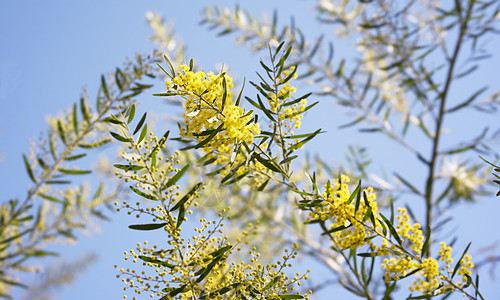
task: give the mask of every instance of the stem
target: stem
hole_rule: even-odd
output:
[[[426,208],[426,228],[431,228],[433,220],[432,212],[433,208],[433,194],[435,174],[435,169],[439,153],[438,152],[442,124],[444,120],[445,110],[445,106],[448,94],[453,77],[454,68],[460,51],[467,28],[468,21],[472,12],[474,2],[471,2],[466,13],[466,17],[464,18],[460,15],[458,15],[460,26],[458,36],[452,56],[449,60],[449,66],[444,88],[441,94],[441,100],[436,123],[435,134],[432,145],[431,159],[429,165],[429,172],[426,184],[425,200]],[[426,257],[431,257],[430,247]]]

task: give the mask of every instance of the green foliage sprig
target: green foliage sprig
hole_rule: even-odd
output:
[[[136,96],[152,86],[140,83],[144,76],[154,77],[151,66],[153,59],[148,56],[137,55],[134,61],[128,62],[124,69],[117,68],[108,78],[102,76],[94,109],[88,102],[88,97],[84,95],[72,108],[61,117],[50,119],[46,138],[41,140],[39,145],[31,149],[29,156],[23,155],[24,164],[28,175],[33,184],[29,189],[24,200],[10,200],[0,206],[0,296],[9,298],[12,286],[27,287],[18,278],[20,273],[37,270],[31,265],[31,259],[57,255],[57,253],[47,250],[48,245],[58,240],[76,240],[75,230],[83,230],[89,228],[89,219],[94,218],[108,220],[101,208],[107,206],[120,194],[120,186],[111,191],[106,191],[103,181],[93,191],[89,185],[84,183],[74,186],[64,187],[72,184],[75,177],[92,173],[89,169],[77,168],[78,161],[85,158],[90,151],[108,144],[111,140],[103,134],[110,128],[105,124],[113,123],[114,119],[110,118],[111,113],[127,108]]]

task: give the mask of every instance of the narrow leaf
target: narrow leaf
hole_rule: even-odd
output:
[[[150,200],[155,200],[155,201],[159,200],[157,198],[153,196],[143,192],[132,186],[130,186],[130,190],[131,189],[137,194],[142,197]]]
[[[112,136],[117,140],[123,142],[131,142],[131,139],[127,138],[124,137],[114,132],[110,132],[111,136]]]
[[[145,137],[147,133],[147,125],[146,123],[142,130],[140,134],[139,138],[137,142],[137,144],[140,144],[143,140]]]
[[[421,257],[425,257],[428,251],[430,239],[431,233],[431,229],[428,225],[426,231],[426,237],[423,245],[421,251],[420,255]]]
[[[129,111],[129,116],[127,122],[129,125],[133,119],[135,115],[135,104],[132,104]]]
[[[143,224],[129,225],[128,228],[136,230],[154,230],[159,229],[165,227],[165,225],[167,225],[166,221],[165,223],[157,223]]]
[[[384,221],[387,225],[393,237],[395,238],[399,245],[402,245],[402,241],[397,232],[391,223],[384,215],[380,213],[380,215],[383,219]]]
[[[63,129],[62,124],[60,120],[58,120],[57,123],[57,127],[59,136],[63,142],[65,145],[66,143],[66,139],[65,134]]]
[[[77,134],[78,136],[78,127],[77,110],[77,105],[78,104],[74,103],[73,110],[72,118],[73,128],[76,136]]]
[[[459,268],[461,264],[461,261],[467,252],[471,244],[471,242],[470,242],[465,249],[460,258],[457,262],[453,270],[451,277],[451,280],[454,277]]]
[[[143,166],[135,165],[128,165],[118,164],[114,164],[114,167],[127,171],[135,171],[140,170],[144,168]]]
[[[65,174],[74,175],[80,175],[89,174],[93,172],[89,170],[75,170],[59,168],[58,171]]]
[[[133,135],[135,135],[141,128],[146,118],[147,112],[145,112],[141,118],[139,122],[135,128],[133,132]]]
[[[191,198],[192,196],[202,188],[203,184],[202,182],[199,182],[188,192],[178,201],[174,207],[170,209],[171,212],[176,210],[183,206],[185,202]]]
[[[29,176],[31,180],[35,183],[37,182],[34,176],[32,169],[28,160],[26,156],[26,155],[23,154],[23,158],[26,169]]]
[[[188,164],[186,165],[172,177],[168,180],[164,187],[162,187],[162,190],[168,188],[173,185],[175,185],[178,180],[183,176],[190,166],[190,164]]]

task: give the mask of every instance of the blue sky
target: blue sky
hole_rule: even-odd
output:
[[[216,38],[214,33],[199,25],[199,13],[206,4],[217,3],[222,6],[234,7],[234,1],[96,1],[33,1],[0,1],[0,33],[2,44],[0,52],[0,171],[1,200],[24,197],[29,181],[22,166],[21,153],[26,151],[29,145],[28,139],[36,137],[46,128],[45,117],[66,109],[79,99],[82,86],[86,86],[91,95],[95,94],[101,74],[111,71],[122,64],[127,56],[151,51],[155,46],[146,39],[151,33],[145,21],[145,13],[151,10],[161,13],[165,19],[174,21],[175,29],[188,47],[187,53],[206,69],[210,69],[220,62],[228,65],[241,80],[243,76],[255,76],[255,71],[260,71],[258,62],[263,54],[253,54],[244,47],[235,47],[232,37]],[[60,248],[65,259],[73,259],[88,251],[98,252],[99,260],[81,275],[73,286],[62,289],[58,294],[60,299],[122,299],[122,285],[120,281],[115,279],[113,265],[121,261],[122,252],[144,238],[129,231],[126,227],[132,221],[122,215],[113,215],[114,222],[101,225],[102,232],[89,237],[82,236],[80,244]],[[319,111],[309,121],[310,128],[327,128],[331,134],[308,146],[323,155],[327,162],[341,161],[345,146],[360,141],[368,144],[373,160],[379,162],[375,167],[382,167],[388,160],[393,164],[407,164],[411,167],[413,158],[402,155],[395,157],[387,148],[391,143],[379,143],[380,136],[359,135],[354,129],[340,131],[335,128],[348,120],[336,109]],[[482,199],[477,205],[464,205],[453,211],[455,218],[466,222],[456,224],[463,240],[457,245],[464,245],[473,240],[473,249],[500,240],[499,234],[490,232],[499,225],[495,211],[500,207],[498,199]],[[303,25],[306,32],[314,33],[316,29],[310,21],[314,18],[312,8],[314,1],[282,1],[252,1],[250,9],[254,12],[269,11],[278,7],[285,20],[294,12],[298,24]],[[486,66],[486,70],[470,84],[477,85],[496,76],[499,62],[498,57]],[[500,295],[485,271],[482,279],[485,286],[484,292],[490,299]],[[154,97],[142,98],[144,103],[142,109],[165,109]],[[461,134],[470,134],[463,115],[455,120]],[[491,50],[500,45],[497,40],[492,42]],[[345,46],[336,45],[340,52],[346,51]],[[333,104],[327,103],[321,108],[333,108]],[[492,122],[492,127],[497,129],[498,121]],[[320,120],[329,120],[329,124],[320,123]]]

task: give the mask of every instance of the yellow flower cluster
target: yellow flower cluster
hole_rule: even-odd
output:
[[[208,153],[210,158],[215,158],[214,164],[226,166],[221,172],[222,176],[227,175],[232,167],[244,164],[245,158],[240,152],[240,146],[243,142],[248,145],[252,144],[255,137],[260,134],[260,128],[258,123],[254,122],[252,113],[248,113],[242,108],[234,104],[232,92],[234,85],[231,77],[224,73],[217,74],[201,72],[194,72],[186,65],[182,65],[181,69],[172,80],[166,82],[167,88],[172,92],[185,98],[184,109],[184,118],[185,126],[181,128],[181,136],[192,139],[199,143],[210,137],[211,133],[215,130],[220,130],[202,148]],[[260,171],[259,167],[252,163],[247,166],[242,166],[237,170],[237,175],[241,175],[250,170]]]
[[[423,236],[420,224],[416,223],[411,226],[408,214],[406,209],[399,208],[398,223],[396,230],[405,246],[406,251],[402,252],[400,248],[394,244],[388,246],[386,242],[382,247],[371,247],[381,256],[392,257],[384,259],[382,266],[386,271],[384,275],[386,281],[393,280],[398,280],[418,270],[416,277],[409,289],[412,291],[418,291],[424,294],[430,294],[453,291],[457,287],[463,287],[467,281],[466,275],[470,275],[474,264],[470,261],[472,256],[468,255],[463,256],[457,275],[462,275],[461,281],[455,283],[451,277],[453,273],[451,263],[453,263],[451,256],[451,247],[442,242],[440,244],[439,259],[429,258],[420,258],[420,252],[423,246],[424,236]],[[440,267],[439,262],[444,264]]]
[[[329,223],[329,229],[336,245],[341,249],[356,248],[366,244],[371,250],[372,256],[383,257],[382,267],[385,271],[384,277],[385,281],[399,280],[412,274],[415,278],[409,289],[413,291],[419,291],[426,295],[448,292],[464,287],[474,265],[471,261],[471,256],[467,254],[463,256],[456,274],[462,278],[455,282],[452,277],[453,271],[451,253],[451,247],[442,242],[438,259],[420,256],[424,243],[425,238],[419,223],[411,224],[407,210],[403,208],[398,208],[397,222],[394,226],[401,243],[391,240],[386,225],[381,222],[378,216],[376,198],[372,188],[363,189],[359,203],[351,194],[348,188],[349,178],[343,174],[333,186],[329,181],[324,187],[323,193],[312,199],[321,203],[313,207],[309,215],[310,219]],[[375,237],[381,238],[381,243],[375,243]]]
[[[252,122],[253,114],[246,114],[244,110],[233,103],[232,89],[234,85],[231,77],[223,73],[216,75],[213,73],[205,74],[205,72],[194,72],[186,65],[182,65],[181,69],[173,79],[166,82],[168,89],[177,93],[186,99],[184,106],[185,127],[181,128],[181,135],[192,138],[196,136],[198,141],[204,140],[207,135],[199,135],[205,132],[216,128],[223,124],[222,129],[207,146],[214,149],[222,149],[221,153],[226,153],[228,147],[232,151],[235,144],[243,142],[251,144],[255,135],[261,134],[258,123]],[[226,90],[225,101],[223,104],[224,94]],[[225,81],[226,88],[224,91],[224,82]]]
[[[284,260],[268,265],[261,265],[258,259],[260,255],[254,247],[249,253],[251,257],[249,264],[242,262],[230,262],[228,256],[235,251],[241,251],[237,244],[233,246],[228,242],[228,236],[222,236],[222,223],[224,210],[218,223],[200,219],[200,225],[194,229],[195,234],[190,238],[182,238],[169,234],[168,249],[160,249],[156,246],[149,247],[147,240],[143,244],[138,243],[136,248],[125,252],[125,260],[138,265],[133,268],[123,268],[115,267],[119,272],[118,277],[122,277],[122,281],[126,286],[124,290],[132,289],[138,296],[145,293],[153,297],[168,297],[168,299],[189,299],[206,297],[208,299],[240,299],[244,297],[254,299],[281,299],[278,295],[289,294],[301,295],[295,291],[295,286],[300,286],[302,280],[307,280],[307,274],[296,273],[292,279],[287,276],[283,269],[292,266],[288,261],[296,257],[297,252],[285,250]],[[308,294],[304,294],[303,298],[308,299]],[[250,234],[244,230],[243,236]],[[170,226],[166,224],[165,231]],[[205,270],[209,270],[204,276]],[[155,273],[151,275],[153,269]]]
[[[310,214],[310,218],[323,221],[327,220],[331,220],[330,229],[338,228],[343,226],[348,228],[334,232],[335,241],[341,249],[354,248],[364,245],[370,233],[367,229],[364,220],[369,208],[373,214],[376,214],[378,207],[375,200],[376,196],[373,192],[373,188],[369,187],[361,192],[366,196],[366,201],[362,198],[359,202],[357,209],[354,201],[349,202],[350,194],[347,183],[351,180],[345,175],[341,175],[340,179],[333,186],[328,182],[324,187],[324,191],[321,198],[321,206],[315,208]]]
[[[209,299],[273,299],[277,300],[282,299],[279,295],[301,295],[299,291],[295,291],[295,285],[301,286],[302,280],[308,280],[307,274],[302,275],[298,272],[291,278],[285,273],[285,269],[291,267],[290,260],[295,258],[297,252],[286,249],[281,261],[263,266],[259,262],[260,254],[256,252],[256,248],[254,247],[247,253],[252,257],[249,264],[242,262],[238,263],[234,262],[222,264],[219,270],[214,272],[214,276],[207,279],[207,283],[213,284],[217,284],[219,289],[222,282],[226,286],[234,286],[235,288],[231,294],[224,297],[218,296],[213,292]],[[309,291],[302,295],[303,299],[309,299],[309,295],[313,292]],[[213,288],[208,288],[211,290],[217,290]],[[311,271],[307,270],[308,274]]]

